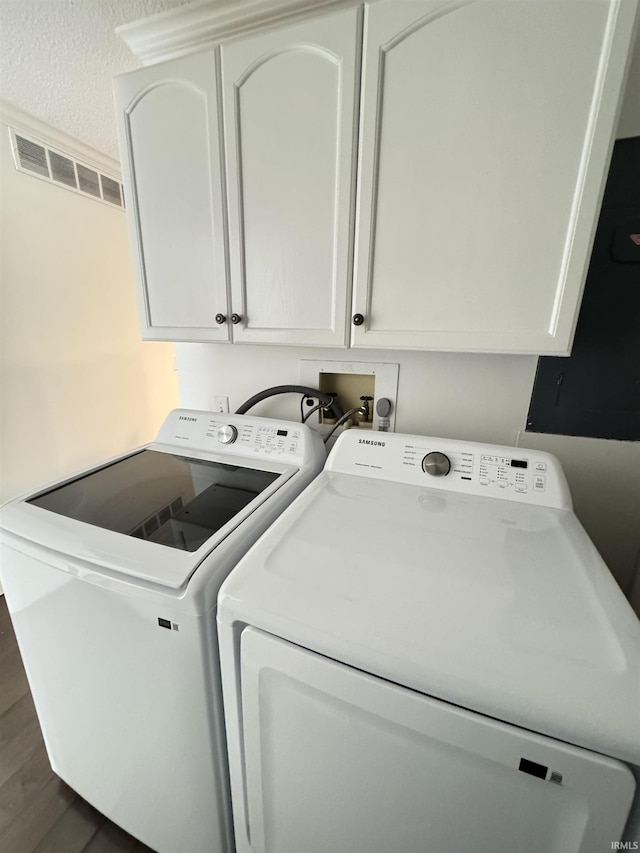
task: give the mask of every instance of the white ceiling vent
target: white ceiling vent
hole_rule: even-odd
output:
[[[18,171],[30,174],[120,208],[124,208],[124,196],[121,183],[116,177],[105,175],[102,171],[51,148],[51,147],[10,129],[15,166]]]

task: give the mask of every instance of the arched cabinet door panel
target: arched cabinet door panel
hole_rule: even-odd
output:
[[[229,341],[229,324],[216,322],[216,314],[227,315],[227,294],[222,173],[220,151],[216,51],[212,51],[136,71],[115,80],[124,182],[138,285],[139,305],[143,337],[149,339],[216,341]]]
[[[355,159],[361,10],[352,10],[230,43],[221,47],[226,161],[228,180],[230,260],[233,311],[242,318],[234,328],[234,342],[343,346],[347,343],[351,269],[353,197]]]
[[[351,328],[354,346],[567,354],[570,349],[615,128],[616,111],[637,4],[618,0],[534,2],[503,0],[408,0],[402,3],[378,2],[367,7],[360,134],[359,189],[353,311],[365,319]]]

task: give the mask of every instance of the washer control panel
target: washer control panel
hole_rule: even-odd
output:
[[[540,451],[393,433],[380,434],[380,439],[361,438],[356,430],[349,430],[342,435],[329,455],[326,469],[446,490],[557,507],[571,507],[571,501],[565,478],[558,461],[551,455]]]
[[[257,424],[246,422],[241,425],[238,437],[238,444],[256,455],[293,457],[297,452],[302,433],[301,429],[293,424]]]
[[[157,442],[165,444],[226,455],[265,458],[289,464],[298,464],[311,455],[315,456],[322,447],[322,442],[318,434],[313,432],[306,425],[245,415],[235,415],[189,410],[175,410],[169,414],[158,435]]]

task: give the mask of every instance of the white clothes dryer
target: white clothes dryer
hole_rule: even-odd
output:
[[[303,425],[254,417],[175,409],[167,418],[155,442],[75,477],[9,503],[0,510],[1,577],[52,768],[72,788],[112,820],[159,853],[229,853],[234,850],[215,619],[216,598],[221,582],[244,552],[321,469],[326,455],[320,437]]]
[[[572,510],[566,481],[556,459],[541,452],[398,434],[368,436],[354,429],[339,437],[323,471],[242,559],[220,589],[218,619],[237,853],[563,853],[607,853],[617,845],[636,850],[639,813],[636,780],[640,763],[640,624]]]

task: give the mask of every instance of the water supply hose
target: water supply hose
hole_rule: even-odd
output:
[[[335,402],[335,398],[331,395],[310,387],[297,385],[282,385],[270,387],[259,392],[247,400],[236,410],[236,414],[244,414],[258,403],[272,396],[288,393],[298,393],[304,396],[317,398],[322,403],[324,407],[331,408],[335,417],[339,418],[342,414],[342,410]]]

